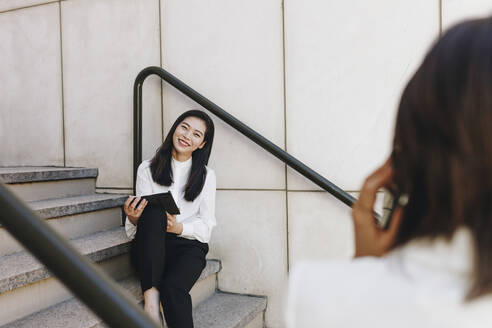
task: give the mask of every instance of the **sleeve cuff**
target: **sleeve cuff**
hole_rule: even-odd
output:
[[[134,239],[136,232],[136,226],[133,225],[128,218],[129,217],[126,217],[125,224],[125,230],[126,234],[129,239]]]
[[[194,229],[192,224],[188,223],[182,223],[183,229],[183,230],[180,236],[187,237],[192,237],[193,235]]]

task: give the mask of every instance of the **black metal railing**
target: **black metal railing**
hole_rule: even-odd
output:
[[[159,327],[129,298],[120,292],[114,281],[85,257],[78,252],[74,247],[36,215],[28,206],[5,187],[4,183],[0,181],[0,222],[4,228],[53,273],[68,288],[103,320],[107,324],[112,327]],[[169,73],[159,67],[147,67],[138,74],[134,86],[134,190],[138,165],[142,160],[142,87],[146,77],[153,74],[157,75],[240,132],[307,178],[350,207],[356,199],[250,128]]]
[[[38,259],[68,288],[103,320],[107,324],[112,327],[157,327],[133,301],[119,291],[114,281],[85,257],[80,254],[74,247],[36,215],[28,206],[5,187],[4,183],[0,181],[0,224]],[[350,207],[356,199],[262,136],[169,73],[159,67],[148,67],[141,71],[134,82],[134,190],[135,186],[137,168],[142,159],[142,89],[143,83],[147,77],[153,74],[157,75],[237,130],[304,176]]]
[[[18,198],[0,181],[0,224],[38,259],[69,289],[90,308],[107,324],[111,327],[120,327],[127,328],[142,327],[155,328],[159,327],[127,296],[120,292],[115,282],[100,269],[77,251],[73,246],[51,228],[45,221],[41,219],[22,201]]]
[[[319,174],[249,127],[203,96],[188,86],[180,80],[162,68],[153,66],[143,69],[137,76],[134,85],[134,141],[133,186],[135,194],[135,185],[138,166],[142,161],[142,92],[143,84],[146,78],[151,75],[156,75],[173,86],[187,96],[237,130],[267,151],[274,155],[290,167],[298,172],[305,177],[331,194],[345,204],[351,207],[356,199]]]

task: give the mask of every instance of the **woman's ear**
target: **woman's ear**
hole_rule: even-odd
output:
[[[203,141],[201,145],[197,147],[199,148],[197,149],[201,149],[205,146],[206,142],[207,141]]]

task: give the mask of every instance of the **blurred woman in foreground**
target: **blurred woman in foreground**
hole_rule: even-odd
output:
[[[291,275],[286,319],[289,327],[490,327],[492,320],[492,18],[462,22],[448,30],[432,48],[404,90],[398,110],[392,154],[389,160],[365,180],[359,199],[353,207],[356,259],[302,264],[295,267]],[[387,229],[380,228],[372,214],[377,191],[384,186],[396,195],[402,195]]]

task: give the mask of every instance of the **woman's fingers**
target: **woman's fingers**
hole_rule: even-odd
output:
[[[169,230],[173,225],[172,217],[166,210],[165,215],[166,213],[167,223],[167,230]]]
[[[372,211],[376,200],[376,196],[379,189],[385,186],[391,182],[393,175],[393,170],[391,164],[388,159],[386,162],[366,179],[362,187],[358,201],[356,203],[357,206],[363,209]]]
[[[135,210],[141,198],[139,197],[135,197],[133,201],[130,205],[132,211],[136,211]]]
[[[125,201],[124,208],[125,214],[128,215],[135,217],[139,217],[142,213],[148,202],[145,198],[139,203],[141,197],[132,196],[128,196],[130,197]]]
[[[143,199],[140,203],[136,210],[137,210],[137,213],[141,214],[143,211],[148,202],[146,199]]]
[[[166,212],[166,216],[169,221],[169,219],[174,221],[176,220],[176,216],[178,215],[175,215],[169,214],[166,210],[165,214]]]
[[[385,239],[386,238],[384,247],[385,249],[389,249],[395,242],[403,216],[403,209],[399,206],[395,211],[393,215],[392,219],[387,230],[385,231],[380,232],[385,235]]]
[[[129,196],[127,200],[126,200],[124,204],[124,208],[125,214],[130,215],[132,211],[131,208],[131,204],[135,198],[135,196]]]
[[[166,210],[167,223],[168,229],[172,227],[176,224],[176,215],[173,215],[169,214]]]

